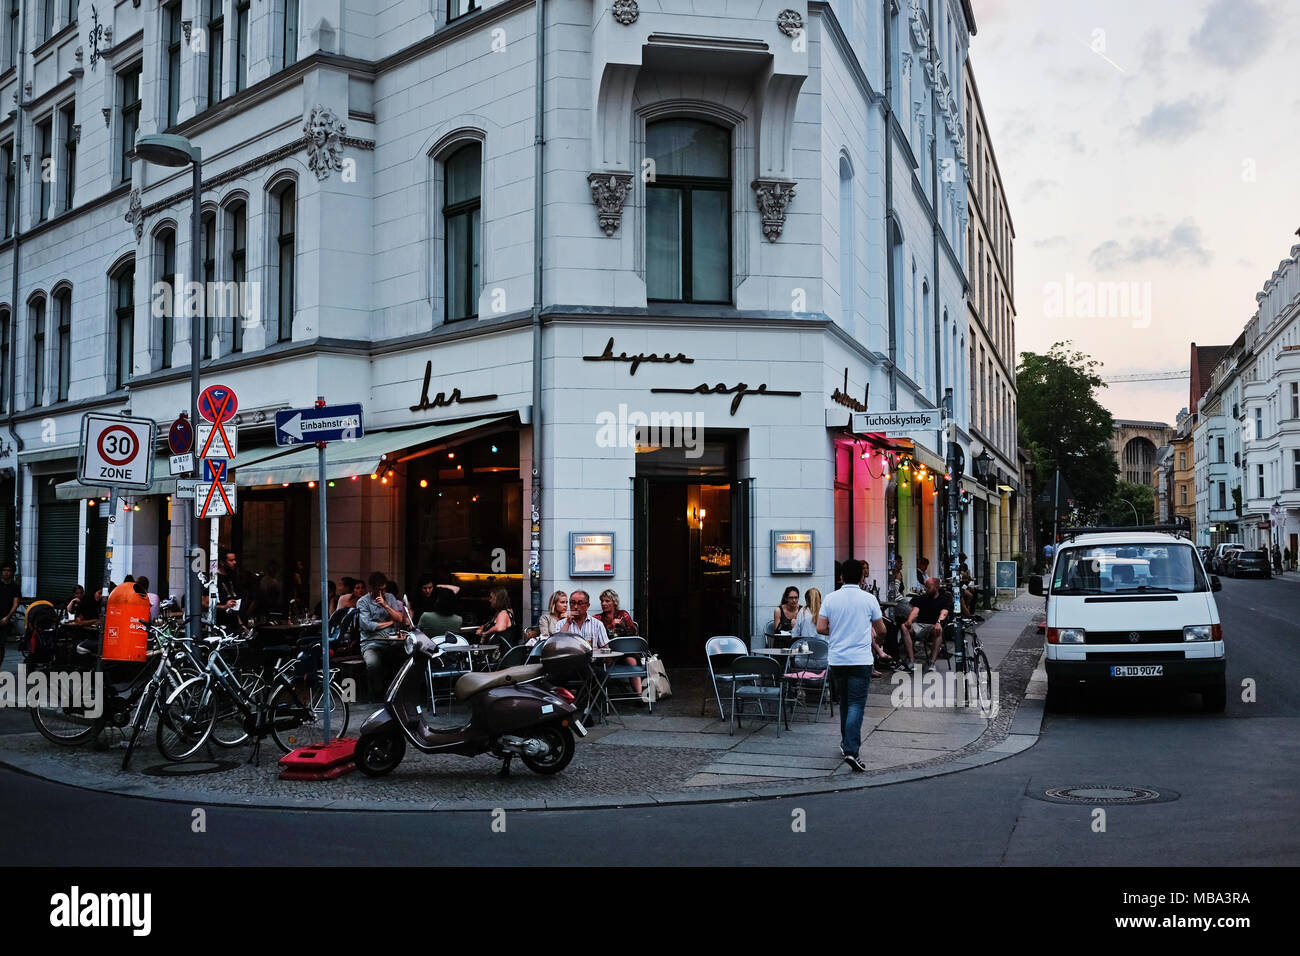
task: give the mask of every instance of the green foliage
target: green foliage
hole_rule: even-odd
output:
[[[1058,342],[1045,354],[1023,352],[1017,374],[1019,436],[1022,444],[1029,448],[1033,456],[1037,485],[1036,491],[1049,485],[1057,466],[1073,494],[1079,520],[1094,521],[1115,493],[1117,469],[1110,442],[1114,427],[1113,416],[1095,399],[1095,390],[1105,386],[1098,372],[1101,364],[1073,348],[1070,342]],[[1049,507],[1045,527],[1051,529],[1051,516]]]
[[[1117,482],[1115,491],[1103,510],[1109,525],[1155,524],[1155,499],[1154,490],[1148,486],[1121,480]]]

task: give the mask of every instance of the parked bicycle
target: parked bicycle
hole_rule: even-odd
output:
[[[988,658],[979,639],[975,618],[958,616],[953,619],[950,631],[953,648],[951,665],[954,670],[964,674],[968,706],[971,701],[970,695],[973,689],[975,703],[984,715],[991,715],[996,702],[993,695],[992,673]]]

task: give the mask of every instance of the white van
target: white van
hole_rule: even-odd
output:
[[[1070,536],[1057,547],[1050,579],[1030,577],[1029,592],[1047,598],[1045,661],[1049,684],[1048,705],[1063,710],[1081,690],[1177,686],[1200,691],[1204,711],[1222,712],[1226,701],[1226,656],[1220,620],[1213,592],[1220,589],[1219,579],[1208,575],[1192,543],[1176,532],[1107,530]]]

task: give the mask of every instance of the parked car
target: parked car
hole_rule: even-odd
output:
[[[1224,569],[1223,559],[1227,551],[1232,550],[1244,550],[1244,545],[1238,542],[1226,542],[1215,546],[1208,564],[1207,569],[1212,573],[1223,573]]]
[[[1129,689],[1143,694],[1167,686],[1199,691],[1205,711],[1223,712],[1226,701],[1226,651],[1214,591],[1220,590],[1219,578],[1207,575],[1190,542],[1175,533],[1135,532],[1082,532],[1059,544],[1049,577],[1030,576],[1029,593],[1047,598],[1044,662],[1048,680],[1048,707],[1066,710],[1081,691]]]
[[[1213,550],[1212,546],[1198,546],[1196,549],[1201,559],[1204,566],[1208,571],[1209,568]]]
[[[1265,551],[1243,551],[1231,551],[1227,560],[1227,574],[1234,578],[1258,575],[1268,578],[1272,577],[1270,558]]]

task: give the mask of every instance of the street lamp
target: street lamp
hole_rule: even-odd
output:
[[[1128,505],[1133,511],[1135,522],[1134,520],[1135,526],[1141,524],[1135,506],[1131,502],[1125,499],[1116,499]]]
[[[201,274],[200,240],[202,151],[183,136],[163,133],[137,136],[134,146],[134,155],[146,162],[172,168],[192,166],[191,229],[191,282],[198,282]],[[190,419],[197,443],[198,407],[200,388],[200,360],[201,312],[205,306],[205,291],[197,297],[199,305],[192,311],[190,331]],[[193,640],[199,639],[199,619],[200,593],[198,572],[196,568],[186,576],[186,597],[187,635]],[[188,522],[192,546],[197,546],[201,538],[201,527],[196,513]],[[173,288],[173,308],[178,298]],[[180,301],[187,301],[188,297],[183,296]],[[186,559],[191,559],[187,548]]]

